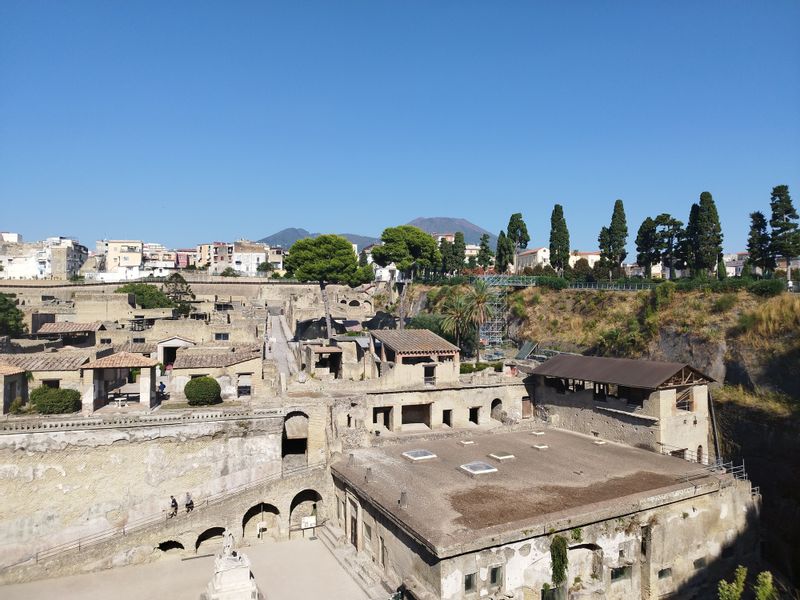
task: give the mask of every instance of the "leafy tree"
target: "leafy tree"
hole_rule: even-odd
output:
[[[267,260],[265,260],[265,261],[258,264],[257,268],[257,272],[260,273],[268,273],[272,271],[273,271],[273,267],[271,263]]]
[[[717,272],[717,277],[719,281],[723,280],[727,278],[727,271],[723,256],[720,254],[718,258],[717,266],[716,270]]]
[[[24,333],[26,328],[24,321],[24,314],[17,306],[12,296],[6,294],[0,293],[0,335],[18,336]]]
[[[622,263],[627,256],[627,252],[625,248],[628,234],[623,201],[619,199],[615,201],[610,226],[602,228],[598,238],[601,256],[601,260],[612,268],[620,268]]]
[[[569,265],[570,244],[569,239],[569,234],[563,212],[563,207],[559,204],[555,204],[551,216],[551,224],[549,244],[550,258],[551,265],[560,273]]]
[[[189,405],[194,406],[212,405],[221,402],[221,387],[215,378],[208,376],[204,376],[191,379],[184,387],[184,391]]]
[[[367,251],[363,250],[359,253],[359,259],[358,263],[360,267],[364,267],[368,265],[369,263],[368,257],[366,252]]]
[[[749,254],[748,261],[750,264],[761,269],[763,274],[775,268],[775,262],[771,242],[771,237],[767,227],[767,220],[762,212],[757,211],[750,214],[751,223],[747,243],[747,249]]]
[[[464,267],[466,256],[466,245],[463,232],[459,232],[454,233],[453,252],[453,263],[455,267],[455,272],[458,273],[462,272]]]
[[[468,307],[468,318],[471,325],[475,328],[476,336],[479,335],[480,327],[482,326],[494,316],[494,310],[493,303],[495,300],[495,294],[487,285],[485,281],[481,280],[477,280],[466,294],[466,298]],[[476,339],[477,362],[480,362],[480,339]]]
[[[472,255],[467,260],[467,264],[466,262],[467,269],[471,270],[472,271],[476,269],[478,265],[476,256]]]
[[[696,216],[690,239],[693,250],[694,269],[696,273],[709,273],[718,263],[719,258],[722,253],[722,244],[723,236],[717,210],[712,196],[708,191],[701,193]]]
[[[495,269],[497,273],[502,274],[506,273],[508,267],[512,262],[514,258],[514,246],[512,241],[506,236],[505,232],[501,231],[498,237],[498,239],[495,256]]]
[[[480,241],[480,248],[477,257],[477,264],[481,266],[485,270],[487,270],[491,264],[494,257],[494,254],[491,249],[489,243],[489,234],[482,234]]]
[[[793,205],[788,186],[780,185],[773,188],[770,201],[771,211],[770,225],[772,229],[771,240],[772,255],[782,257],[789,261],[800,254],[800,232],[798,228],[798,213]]]
[[[660,259],[664,267],[668,267],[669,271],[669,279],[674,280],[676,276],[676,266],[679,262],[678,256],[680,243],[684,236],[683,223],[667,213],[661,213],[655,220],[657,228],[658,244],[661,254]]]
[[[591,266],[586,258],[580,258],[574,265],[571,270],[570,274],[573,279],[580,281],[589,281],[593,280],[593,272]]]
[[[161,308],[174,308],[175,304],[164,292],[154,285],[142,283],[128,283],[116,289],[116,293],[134,294],[135,298],[134,302],[144,309]]]
[[[195,295],[187,282],[183,276],[176,272],[170,275],[164,283],[163,290],[165,294],[177,307],[179,315],[187,315],[194,309],[190,302],[195,299]]]
[[[342,236],[325,234],[314,238],[307,238],[296,241],[290,249],[286,261],[287,270],[299,281],[316,281],[319,285],[324,306],[326,322],[326,330],[329,337],[333,335],[329,302],[326,287],[330,284],[344,284],[355,286],[372,279],[369,267],[359,268],[357,259],[351,243]]]
[[[227,267],[219,274],[223,277],[239,277],[240,275],[236,270],[231,267]]]
[[[527,228],[521,213],[513,213],[510,218],[507,230],[507,238],[511,241],[515,255],[518,250],[526,248],[530,238]]]
[[[645,268],[645,276],[649,279],[652,274],[652,265],[658,263],[661,255],[659,238],[656,221],[648,216],[642,223],[638,231],[636,239],[637,260],[637,264]]]
[[[745,582],[747,575],[747,569],[741,565],[736,568],[733,582],[729,583],[722,579],[718,584],[718,600],[740,600],[745,588]]]

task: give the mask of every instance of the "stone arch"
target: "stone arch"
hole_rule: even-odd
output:
[[[583,543],[568,547],[568,581],[573,582],[578,576],[582,580],[587,581],[593,578],[599,578],[602,574],[603,552],[601,547],[595,544],[589,543]]]
[[[244,515],[242,519],[242,539],[248,539],[252,540],[269,538],[277,540],[279,532],[279,518],[280,512],[276,506],[262,502],[251,507]]]
[[[174,540],[167,540],[158,544],[157,549],[164,553],[176,550],[185,550],[184,546],[181,542]]]
[[[357,307],[361,306],[361,304],[358,300],[354,299],[349,301],[348,306],[353,307]]]
[[[308,462],[308,440],[309,418],[306,413],[299,411],[292,411],[287,414],[284,420],[282,435],[282,441],[281,452],[284,469],[301,468],[307,466]]]
[[[502,421],[503,411],[503,404],[501,399],[495,398],[491,404],[491,418],[498,421]]]
[[[197,553],[202,545],[205,544],[208,546],[214,545],[210,542],[218,538],[221,540],[226,527],[211,527],[200,534],[197,539],[195,545],[195,552]]]
[[[300,526],[302,517],[313,516],[317,516],[319,518],[322,512],[322,506],[323,500],[321,495],[315,489],[305,489],[295,495],[290,504],[290,527],[295,528]]]

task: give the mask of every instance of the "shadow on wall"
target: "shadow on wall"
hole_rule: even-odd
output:
[[[800,442],[800,418],[774,415],[750,406],[715,402],[722,446],[722,452],[726,459],[744,463],[753,485],[759,486],[762,494],[761,522],[763,543],[763,558],[789,579],[796,587],[800,587],[800,545],[796,544],[800,536]]]

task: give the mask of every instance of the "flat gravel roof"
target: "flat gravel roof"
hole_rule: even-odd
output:
[[[352,450],[332,466],[332,473],[403,528],[406,532],[440,558],[545,534],[552,529],[558,530],[616,517],[719,489],[720,478],[729,476],[710,472],[701,466],[682,459],[610,442],[597,446],[596,438],[548,427],[543,435],[533,435],[531,431],[494,434],[490,433],[428,441],[417,440],[384,447]],[[479,460],[497,468],[497,472],[471,475],[460,466]],[[430,450],[437,458],[412,463],[402,455],[405,451]],[[489,454],[512,453],[514,460],[497,460]],[[399,499],[402,491],[406,491],[407,507],[400,508]],[[371,467],[369,481],[365,482],[366,467]],[[474,440],[474,444],[462,445],[464,439]]]

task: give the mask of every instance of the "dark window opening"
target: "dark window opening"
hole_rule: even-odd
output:
[[[706,557],[702,557],[698,558],[693,561],[693,566],[695,570],[701,569],[705,567],[707,563],[707,561]]]
[[[436,373],[435,366],[427,365],[424,368],[424,383],[427,384],[432,385],[436,383]]]
[[[444,409],[442,415],[442,419],[443,425],[445,425],[449,427],[452,427],[452,409]]]
[[[228,341],[229,339],[229,333],[215,333],[214,336],[215,341]]]
[[[480,407],[471,407],[469,410],[469,421],[477,425],[479,422],[479,415]]]
[[[183,544],[177,541],[173,540],[169,540],[160,543],[157,547],[158,550],[165,552],[178,549],[183,550],[184,548]]]
[[[622,566],[624,567],[611,568],[611,582],[630,578],[632,570],[630,566]]]
[[[489,578],[489,584],[492,586],[500,586],[502,583],[502,566],[495,566],[490,569]]]
[[[392,407],[373,407],[373,425],[381,426],[387,429],[391,429],[391,421]]]
[[[403,406],[401,410],[401,422],[403,425],[410,424],[423,424],[430,428],[431,424],[431,404],[423,404],[421,405],[411,405]]]
[[[132,340],[133,343],[144,343],[146,342],[146,338],[140,337],[136,337],[132,338]]]
[[[464,578],[464,591],[468,593],[476,591],[477,587],[477,573],[472,573],[470,574],[466,574]]]
[[[42,382],[42,386],[45,387],[56,389],[60,388],[60,380],[54,379],[50,379],[48,380],[43,380]]]
[[[658,579],[666,579],[671,577],[672,576],[672,572],[671,568],[663,568],[658,571]]]

